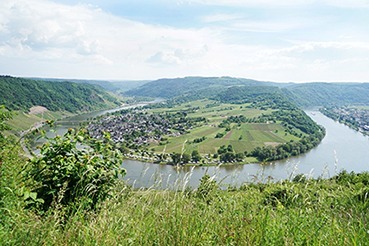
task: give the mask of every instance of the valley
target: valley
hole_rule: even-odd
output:
[[[126,157],[158,163],[183,164],[209,164],[232,163],[248,163],[262,161],[268,161],[285,158],[303,153],[320,142],[308,138],[310,132],[306,130],[311,128],[318,133],[322,131],[303,113],[292,107],[285,111],[281,112],[274,106],[269,108],[265,105],[257,106],[259,102],[235,104],[206,99],[177,104],[169,107],[166,103],[118,112],[94,121],[87,127],[93,137],[101,138],[105,131],[110,133],[111,137],[123,151]],[[300,126],[292,124],[287,118],[294,114],[302,117]],[[299,146],[298,153],[295,146]]]
[[[181,227],[180,244],[184,239],[195,244],[202,242],[203,233],[194,237],[199,228],[213,237],[210,242],[222,244],[226,242],[260,244],[281,241],[286,230],[296,242],[315,244],[323,239],[340,244],[347,241],[353,232],[359,238],[355,242],[361,243],[363,227],[353,221],[365,220],[367,189],[363,189],[368,179],[366,164],[369,139],[315,111],[304,111],[296,105],[299,99],[286,92],[288,87],[275,84],[260,84],[256,81],[246,84],[229,83],[233,78],[227,78],[226,82],[204,85],[199,83],[197,89],[187,91],[150,103],[140,103],[121,106],[122,102],[139,102],[145,98],[155,98],[154,94],[139,94],[140,87],[136,88],[137,97],[123,98],[117,94],[110,94],[119,104],[90,101],[90,111],[78,102],[84,98],[96,99],[95,91],[86,88],[85,95],[74,94],[72,106],[65,108],[56,100],[51,102],[46,95],[29,100],[0,109],[0,167],[1,171],[0,206],[6,213],[0,215],[0,241],[31,244],[35,241],[56,245],[61,244],[88,244],[92,241],[107,244],[118,239],[125,244],[132,242],[147,244],[159,234],[161,243],[168,244],[179,234],[172,226]],[[36,155],[26,157],[19,143],[24,140],[21,133],[46,121],[56,127],[48,128],[42,127],[31,135],[39,146]],[[225,227],[232,227],[239,237],[231,239]],[[251,230],[256,228],[269,231],[268,237]],[[43,81],[43,83],[59,83],[69,89],[75,86],[68,83]],[[340,216],[349,208],[352,215],[345,217]],[[304,227],[306,232],[290,230]],[[311,239],[311,230],[319,232]],[[100,233],[107,235],[95,241]],[[160,94],[160,85],[155,92]],[[364,173],[349,173],[345,170]],[[40,237],[42,233],[51,234]],[[99,220],[90,219],[90,215]]]

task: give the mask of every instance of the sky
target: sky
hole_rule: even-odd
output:
[[[280,82],[369,82],[369,0],[187,0],[82,0],[78,1],[66,0],[0,0],[0,74],[24,77],[40,77],[117,80],[148,80],[192,76],[228,76]]]

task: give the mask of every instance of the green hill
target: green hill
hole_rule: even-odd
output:
[[[280,89],[289,100],[302,107],[315,106],[365,105],[369,105],[369,83],[304,83],[300,84],[292,83],[282,83],[266,82],[248,79],[225,77],[184,77],[186,78],[161,79],[149,82],[141,86],[126,92],[125,94],[131,96],[158,97],[176,99],[178,102],[189,101],[185,98],[197,99],[202,98],[207,98],[213,95],[217,95],[231,87],[237,87],[230,92],[235,93],[232,97],[241,97],[247,94],[250,96],[255,90],[255,86],[259,87],[258,93],[270,92],[270,87],[275,87]],[[247,86],[242,89],[242,94],[238,92],[237,86]],[[247,87],[254,87],[253,90]],[[250,93],[246,91],[250,89]]]
[[[106,90],[114,92],[123,91],[127,91],[138,87],[150,81],[145,80],[123,80],[119,81],[101,80],[97,80],[75,79],[69,79],[49,78],[29,78],[35,80],[40,80],[50,82],[68,82],[79,83],[97,85],[101,87]]]
[[[286,96],[300,106],[327,106],[358,105],[369,105],[369,83],[305,83],[303,84],[296,84],[289,86],[284,89]]]
[[[1,93],[0,98],[0,105],[4,105],[11,110],[28,110],[30,107],[38,105],[43,106],[52,111],[62,111],[77,112],[94,110],[105,107],[110,104],[111,106],[118,105],[118,100],[110,95],[100,87],[95,85],[67,82],[53,83],[45,81],[20,78],[17,78],[9,76],[0,76],[0,89]]]
[[[126,95],[133,96],[158,97],[167,98],[171,98],[195,92],[196,91],[201,91],[209,89],[226,88],[232,86],[261,86],[276,85],[276,83],[268,82],[264,82],[248,79],[225,77],[184,77],[186,78],[163,79],[156,80],[145,84],[135,89],[126,92]]]

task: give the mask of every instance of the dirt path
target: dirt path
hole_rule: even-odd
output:
[[[224,140],[229,140],[232,134],[232,130],[230,131],[225,135]]]

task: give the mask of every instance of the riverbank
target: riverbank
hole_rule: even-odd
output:
[[[201,163],[205,165],[215,165],[223,163],[234,164],[256,162],[267,162],[284,159],[302,154],[316,146],[324,136],[324,130],[317,125],[300,110],[291,106],[287,109],[279,108],[275,105],[268,107],[262,107],[249,103],[236,104],[220,102],[208,99],[204,99],[173,105],[156,105],[139,109],[132,109],[99,118],[90,122],[86,127],[93,138],[101,138],[104,132],[109,132],[111,138],[124,153],[128,153],[128,157],[138,160],[151,161],[157,163],[172,163],[176,165],[183,165],[197,163]]]
[[[365,106],[357,107],[351,106],[353,107],[343,107],[325,108],[321,108],[320,111],[322,113],[328,117],[345,125],[356,131],[357,131],[367,136],[369,135],[369,107]]]
[[[206,167],[227,166],[239,165],[256,164],[256,163],[263,164],[269,164],[272,162],[258,162],[255,158],[251,157],[249,161],[237,162],[233,162],[229,163],[225,162],[219,162],[219,160],[216,162],[207,162],[201,163],[203,162],[195,163],[175,164],[174,164],[170,162],[166,162],[162,161],[162,162],[155,161],[155,159],[141,158],[139,156],[135,157],[129,156],[124,155],[124,159],[127,160],[134,161],[138,161],[144,163],[150,164],[165,165],[173,166],[178,167]]]
[[[322,177],[326,178],[338,173],[342,169],[358,172],[368,171],[366,160],[369,160],[369,138],[365,137],[349,128],[339,123],[332,120],[315,110],[316,111],[305,111],[311,118],[326,129],[326,136],[318,146],[307,153],[296,157],[292,157],[281,161],[274,161],[269,164],[258,164],[253,162],[246,165],[233,165],[195,166],[189,178],[188,185],[192,187],[197,187],[199,178],[206,173],[213,174],[217,174],[218,180],[223,180],[223,183],[238,186],[244,182],[249,182],[253,180],[268,180],[268,177],[272,177],[276,181],[288,178],[299,173],[302,173],[315,178]],[[151,163],[129,160],[126,158],[122,165],[128,172],[124,180],[129,180],[130,185],[134,183],[136,187],[151,187],[155,182],[155,177],[160,177],[161,180],[166,180],[160,188],[167,189],[166,182],[175,182],[176,179],[183,179],[194,166],[182,166],[180,169],[170,165],[160,165]],[[69,126],[60,126],[56,129],[60,135],[69,128]]]
[[[274,161],[269,164],[262,164],[252,163],[245,165],[231,165],[192,167],[183,166],[181,169],[170,165],[161,165],[137,161],[124,160],[122,166],[127,170],[127,174],[125,178],[128,182],[136,187],[152,187],[158,179],[162,180],[162,184],[158,188],[163,189],[170,188],[170,184],[174,183],[177,180],[187,180],[187,186],[196,187],[200,184],[198,180],[205,174],[216,175],[216,180],[225,185],[230,184],[237,187],[246,182],[266,182],[271,179],[275,182],[293,177],[301,173],[314,178],[329,178],[343,170],[358,172],[368,171],[369,150],[369,138],[362,135],[346,126],[332,120],[318,111],[305,111],[311,118],[326,129],[326,136],[318,146],[305,154],[280,161]]]

